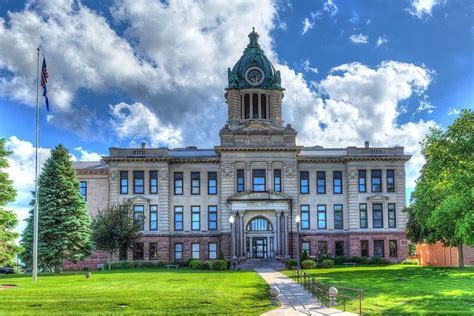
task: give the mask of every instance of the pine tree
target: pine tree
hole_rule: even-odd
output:
[[[90,219],[84,198],[80,194],[80,186],[73,168],[68,150],[62,145],[58,145],[51,153],[51,157],[46,161],[39,179],[39,209],[38,226],[39,230],[38,249],[38,265],[44,269],[53,269],[57,272],[61,271],[65,260],[76,262],[90,255],[92,249]],[[33,212],[31,212],[27,227],[22,235],[22,245],[25,249],[24,258],[26,262],[31,263],[33,232]]]
[[[18,252],[19,248],[15,243],[15,239],[17,238],[18,234],[12,231],[16,226],[18,222],[16,215],[13,211],[6,210],[3,208],[6,204],[15,200],[16,196],[16,192],[13,186],[13,182],[9,179],[8,174],[3,170],[8,167],[8,163],[6,157],[11,154],[5,148],[5,139],[0,139],[0,266],[9,265],[13,265],[13,260],[16,253]]]

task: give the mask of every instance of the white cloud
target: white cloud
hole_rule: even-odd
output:
[[[459,115],[461,112],[461,110],[457,108],[453,107],[449,107],[448,110],[447,114],[451,116],[452,115]]]
[[[309,30],[313,28],[314,24],[315,23],[311,21],[307,18],[305,18],[302,23],[303,25],[302,35],[303,35]]]
[[[378,47],[385,43],[389,42],[388,41],[385,36],[386,35],[382,36],[380,38],[380,36],[377,38],[376,47]]]
[[[309,59],[305,59],[307,60],[303,61],[303,68],[305,72],[319,73],[318,68],[316,67],[311,67],[311,65]]]
[[[367,44],[368,42],[368,35],[365,35],[361,33],[357,34],[357,35],[355,34],[351,35],[350,38],[351,41],[356,44]]]
[[[416,111],[418,112],[422,112],[425,111],[430,114],[434,112],[432,111],[436,108],[428,101],[428,99],[426,95],[423,95],[423,98],[419,101],[419,105]]]
[[[81,147],[77,147],[73,149],[81,155],[77,158],[77,160],[82,161],[98,161],[102,159],[101,157],[104,156],[104,155],[93,152],[91,152]]]
[[[327,0],[323,5],[323,10],[327,12],[332,17],[333,17],[337,14],[338,10],[338,7],[334,4],[332,0]]]
[[[443,4],[446,2],[443,0],[412,0],[411,3],[411,7],[406,10],[412,15],[417,17],[421,19],[432,15],[432,8],[438,5]]]

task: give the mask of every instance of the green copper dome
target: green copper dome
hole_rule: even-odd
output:
[[[238,62],[234,66],[232,70],[228,68],[228,89],[245,89],[250,88],[273,89],[278,89],[282,90],[281,83],[280,72],[275,70],[271,62],[269,61],[258,43],[258,35],[253,28],[252,32],[248,36],[250,41]]]

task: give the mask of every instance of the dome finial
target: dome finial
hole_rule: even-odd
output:
[[[259,46],[258,41],[259,36],[258,33],[255,32],[255,27],[252,27],[252,32],[248,35],[250,42],[248,46]]]

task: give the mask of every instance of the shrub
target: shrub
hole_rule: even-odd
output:
[[[193,259],[191,260],[189,260],[189,267],[194,270],[198,270],[201,269],[201,266],[203,262],[201,260]]]
[[[286,268],[290,270],[294,267],[298,266],[297,261],[293,259],[287,259],[285,262],[285,264]]]
[[[312,260],[308,259],[309,260],[305,260],[301,262],[301,265],[303,269],[312,269],[316,268],[316,262]]]
[[[300,259],[301,261],[302,262],[310,259],[307,251],[305,250],[304,250]]]
[[[334,261],[336,265],[341,265],[345,262],[347,262],[346,259],[346,258],[339,256],[338,256],[334,258]]]
[[[211,262],[211,266],[212,270],[226,270],[227,268],[227,262],[224,260],[215,260]]]
[[[333,268],[335,264],[335,261],[331,259],[326,259],[322,261],[321,266],[323,268]]]
[[[225,260],[225,257],[223,252],[221,250],[219,253],[218,260]]]
[[[211,263],[208,261],[202,261],[200,267],[201,270],[211,270]]]
[[[417,259],[406,259],[401,262],[400,263],[404,265],[418,265],[419,263]]]

